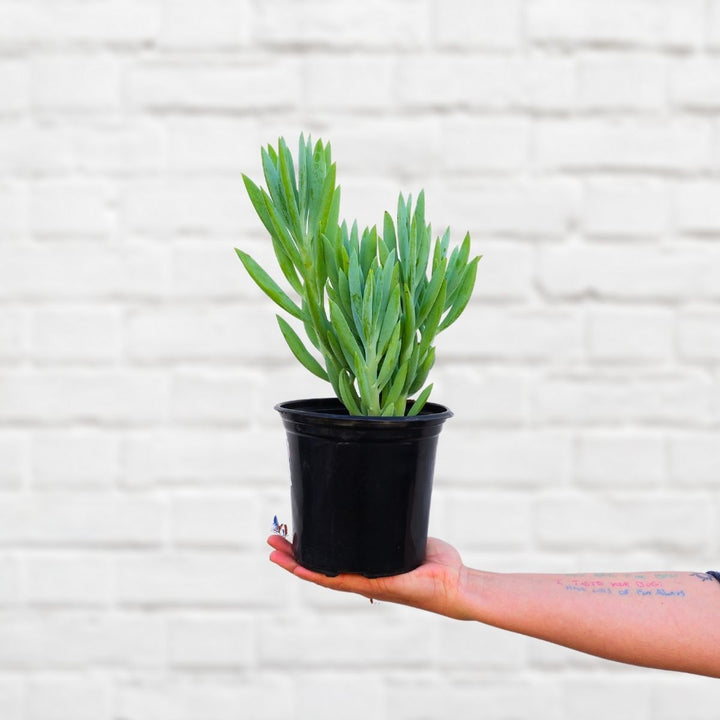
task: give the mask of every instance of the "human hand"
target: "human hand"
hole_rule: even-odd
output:
[[[359,594],[371,599],[402,604],[459,619],[469,618],[464,608],[463,591],[467,573],[459,554],[450,544],[438,539],[428,537],[425,562],[413,571],[399,575],[371,579],[358,574],[341,574],[331,578],[303,567],[295,561],[290,542],[277,535],[270,535],[267,543],[274,549],[270,556],[271,561],[298,577],[326,588]]]

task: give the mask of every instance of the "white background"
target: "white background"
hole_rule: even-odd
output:
[[[304,586],[268,562],[264,542],[274,513],[290,521],[284,434],[274,403],[329,391],[293,361],[274,323],[274,308],[245,275],[232,247],[243,246],[270,268],[270,245],[244,194],[241,171],[260,180],[259,147],[283,134],[294,149],[300,130],[332,142],[343,192],[343,215],[373,225],[402,192],[427,191],[427,215],[439,233],[450,224],[456,242],[469,229],[481,261],[474,301],[459,322],[439,339],[433,398],[456,412],[440,438],[431,532],[456,544],[468,564],[497,571],[720,570],[720,96],[720,2],[716,0],[341,0],[0,0],[0,717],[4,720],[443,720],[447,718],[707,720],[718,717],[716,685],[712,680],[627,668],[502,632]]]

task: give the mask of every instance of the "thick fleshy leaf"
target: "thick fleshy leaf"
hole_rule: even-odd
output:
[[[354,367],[356,355],[362,356],[361,349],[342,312],[336,303],[330,300],[330,307],[331,319],[334,330],[341,349],[349,367]]]
[[[425,405],[431,393],[433,386],[431,383],[423,391],[420,396],[416,399],[414,403],[408,411],[407,414],[408,417],[415,416],[419,414]]]
[[[306,318],[303,312],[286,294],[252,257],[246,253],[236,248],[236,252],[241,260],[247,271],[259,287],[277,304],[293,316],[304,321]]]
[[[400,325],[396,324],[392,335],[388,344],[387,351],[384,356],[377,380],[377,385],[380,390],[383,390],[392,377],[397,368],[398,360],[401,348],[400,337]]]
[[[398,339],[402,328],[402,323],[399,322],[401,301],[400,288],[396,286],[393,288],[390,300],[387,307],[377,344],[377,354],[381,356],[385,354],[388,342],[396,330],[398,334]]]
[[[408,365],[406,364],[400,366],[394,378],[387,395],[383,397],[383,409],[389,405],[397,405],[398,400],[402,398],[401,397],[407,376]]]
[[[363,414],[360,405],[360,400],[350,380],[348,380],[348,376],[346,371],[341,371],[339,375],[339,380],[340,398],[350,414],[356,416],[362,416]]]
[[[329,379],[327,373],[312,355],[307,350],[299,337],[292,328],[280,315],[276,316],[282,333],[293,354],[299,362],[311,372],[323,380],[327,381]]]
[[[395,228],[392,216],[386,211],[384,214],[383,239],[384,244],[389,252],[394,250],[397,257],[397,241]]]
[[[450,326],[460,315],[463,312],[469,301],[474,287],[477,271],[477,267],[480,257],[475,257],[467,267],[462,280],[461,285],[456,294],[452,307],[440,324],[438,333]]]

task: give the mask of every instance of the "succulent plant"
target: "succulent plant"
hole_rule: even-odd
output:
[[[418,414],[428,399],[433,385],[424,386],[435,359],[434,338],[452,324],[466,307],[474,286],[480,256],[470,259],[470,234],[449,255],[450,229],[431,243],[431,226],[425,223],[425,194],[421,191],[413,207],[412,197],[399,197],[395,221],[386,211],[381,236],[376,227],[359,230],[357,223],[340,222],[340,189],[336,184],[336,166],[331,160],[331,146],[300,137],[297,164],[282,137],[276,149],[270,145],[260,151],[267,189],[261,188],[243,174],[243,180],[254,209],[270,235],[281,273],[296,296],[295,301],[248,253],[235,249],[252,280],[284,311],[302,323],[309,343],[321,356],[323,365],[309,350],[289,323],[278,314],[279,327],[293,354],[310,372],[331,383],[335,393],[352,416],[398,416]],[[418,392],[416,401],[408,401]]]

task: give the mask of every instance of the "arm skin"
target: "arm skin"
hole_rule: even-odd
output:
[[[278,536],[271,536],[267,542],[274,548],[269,560],[300,578],[331,589],[360,594],[368,598],[403,604],[461,620],[472,620],[544,640],[607,659],[643,666],[720,677],[720,583],[704,573],[679,572],[608,573],[579,575],[492,573],[466,568],[455,549],[443,541],[429,538],[425,563],[412,572],[392,577],[369,579],[353,573],[327,577],[298,565],[294,560],[290,543]]]

